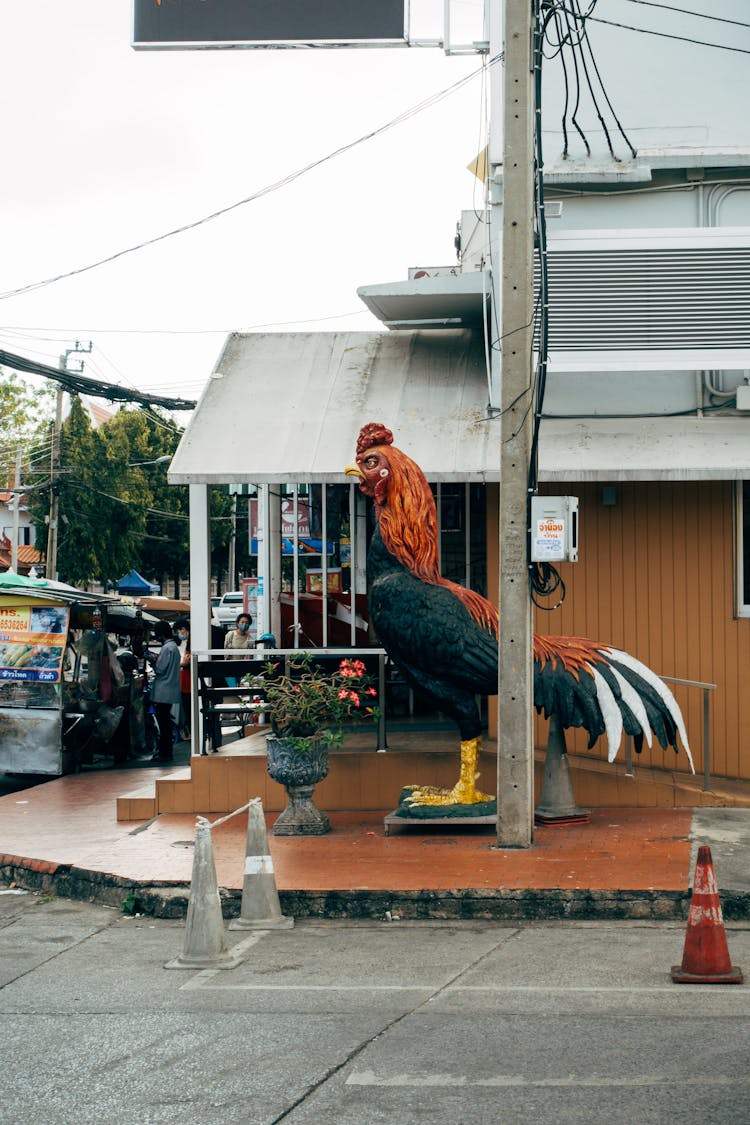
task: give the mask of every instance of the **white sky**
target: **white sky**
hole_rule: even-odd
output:
[[[131,47],[131,0],[3,0],[0,4],[0,72],[3,82],[0,293],[95,261],[236,202],[377,127],[480,67],[480,57],[446,57],[440,49],[319,51],[225,51],[135,52]],[[405,278],[408,266],[454,262],[453,236],[460,211],[482,204],[482,188],[465,168],[484,143],[483,83],[478,76],[448,99],[275,192],[194,230],[34,293],[0,301],[0,347],[56,364],[59,353],[78,339],[95,344],[86,373],[146,390],[197,397],[229,330],[267,326],[273,331],[381,328],[356,297],[356,286]],[[677,113],[694,142],[750,141],[735,134],[738,121],[744,124],[750,55],[730,54],[600,27],[596,38],[615,47],[611,72],[620,114],[646,144]],[[682,29],[677,17],[622,0],[602,0],[596,14],[642,26],[663,26],[694,37],[750,46],[750,32],[690,18]],[[442,0],[412,0],[413,34],[440,36]],[[470,38],[481,35],[481,0],[455,0],[455,17]],[[740,0],[716,0],[711,12],[750,22],[750,8]],[[679,4],[700,10],[698,0]]]

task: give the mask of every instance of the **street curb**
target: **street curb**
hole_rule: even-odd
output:
[[[403,890],[397,891],[332,890],[328,891],[281,891],[279,895],[282,911],[299,918],[360,919],[448,920],[547,921],[572,920],[685,920],[690,903],[690,891],[624,890],[500,889]],[[141,882],[69,865],[58,865],[6,856],[0,857],[0,880],[31,891],[100,904],[158,918],[183,919],[187,912],[190,884],[164,881]],[[723,903],[726,920],[750,920],[750,895],[723,893]],[[241,906],[240,890],[220,890],[224,918],[238,917]]]
[[[278,892],[282,911],[297,918],[357,919],[450,920],[542,921],[579,920],[686,920],[692,892],[671,890],[513,889],[498,888],[391,891],[339,890],[317,891],[291,890]],[[113,874],[67,865],[5,855],[0,855],[0,882],[35,892],[104,905],[157,918],[182,919],[186,917],[190,884],[165,881],[133,881]],[[720,891],[724,918],[729,921],[750,920],[750,892]],[[241,908],[241,890],[220,889],[223,917],[230,919],[238,916]]]

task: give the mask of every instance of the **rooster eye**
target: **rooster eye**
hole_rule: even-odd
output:
[[[365,459],[365,466],[370,469],[375,467],[377,464],[377,457],[372,456]]]

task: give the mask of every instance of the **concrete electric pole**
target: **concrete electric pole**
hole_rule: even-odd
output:
[[[58,483],[60,472],[60,440],[62,420],[63,388],[58,386],[56,394],[56,412],[51,444],[50,463],[50,503],[45,576],[49,579],[57,580],[57,557],[59,510],[59,500]],[[92,342],[86,347],[81,346],[77,340],[74,347],[66,350],[59,358],[59,370],[68,371],[68,357],[72,354],[84,354],[92,352]],[[84,363],[80,360],[79,372],[83,371]]]
[[[498,693],[499,715],[498,731],[497,842],[502,847],[529,847],[533,841],[534,765],[533,751],[532,610],[528,581],[528,480],[533,418],[533,267],[534,195],[533,0],[505,0],[502,161],[502,211],[501,278],[493,277],[493,299],[501,334],[500,406],[501,410],[500,482],[499,606],[500,620]]]
[[[11,571],[18,575],[18,547],[20,524],[21,482],[21,467],[22,451],[19,446],[16,455],[13,497],[13,517],[11,551]]]

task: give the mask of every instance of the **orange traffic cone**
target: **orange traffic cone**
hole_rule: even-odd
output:
[[[693,891],[687,924],[687,930],[681,966],[672,966],[671,977],[675,983],[715,984],[738,984],[743,982],[743,974],[740,968],[732,966],[727,944],[722,912],[709,846],[699,847],[694,877]]]

